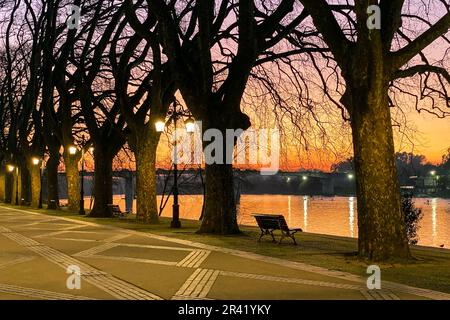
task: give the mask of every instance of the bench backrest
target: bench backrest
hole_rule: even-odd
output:
[[[108,207],[112,212],[113,213],[121,213],[120,207],[117,205],[115,205],[109,204]]]
[[[254,216],[257,222],[259,227],[262,229],[269,229],[276,230],[280,229],[283,230],[287,230],[289,229],[286,221],[283,215],[279,215],[259,214],[254,214]]]

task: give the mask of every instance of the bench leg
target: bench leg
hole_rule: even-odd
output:
[[[270,231],[270,235],[271,235],[273,243],[274,242],[276,242],[276,240],[274,236],[273,231]]]
[[[293,244],[296,245],[297,245],[297,244],[294,234],[286,233],[283,232],[281,236],[281,238],[278,243],[279,244],[281,244],[283,239],[287,237],[291,238],[293,240]]]
[[[260,242],[262,238],[266,235],[270,235],[272,237],[272,241],[275,242],[276,242],[276,239],[275,238],[272,230],[262,230],[261,228],[261,234],[258,240],[258,242]]]
[[[258,242],[260,242],[262,238],[265,234],[263,230],[261,230],[261,234],[258,240]]]
[[[293,241],[294,245],[298,246],[297,245],[297,243],[294,235],[291,236],[291,237]]]

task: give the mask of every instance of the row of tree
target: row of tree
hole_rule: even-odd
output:
[[[213,1],[179,0],[55,0],[51,1],[0,0],[2,40],[0,50],[0,154],[5,163],[15,163],[19,168],[20,192],[27,192],[26,182],[30,180],[32,205],[36,206],[40,188],[39,172],[30,159],[47,155],[46,168],[50,209],[58,205],[57,171],[62,154],[66,171],[70,210],[78,207],[80,183],[78,169],[81,153],[70,154],[69,145],[93,145],[95,162],[94,207],[90,216],[101,217],[108,214],[107,204],[112,202],[112,160],[126,142],[136,157],[137,185],[137,220],[145,222],[157,222],[155,165],[157,148],[160,137],[154,126],[155,121],[164,117],[178,92],[196,119],[203,121],[203,130],[248,129],[251,125],[249,117],[242,111],[241,102],[250,81],[258,82],[296,125],[302,118],[287,103],[278,83],[286,83],[298,93],[298,101],[289,101],[308,110],[314,107],[313,95],[320,87],[320,96],[340,109],[344,120],[349,121],[352,129],[358,192],[359,250],[361,256],[379,260],[393,257],[410,257],[401,207],[392,133],[391,108],[402,103],[411,103],[410,96],[417,96],[415,107],[443,116],[447,115],[449,74],[445,66],[445,58],[426,49],[438,39],[448,47],[447,33],[450,27],[450,6],[447,1],[382,0],[344,1],[309,0],[219,0]],[[206,164],[205,212],[199,232],[227,234],[239,232],[236,216],[232,164]],[[232,151],[225,148],[224,161]],[[85,144],[82,134],[89,137]]]

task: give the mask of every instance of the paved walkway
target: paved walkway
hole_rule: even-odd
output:
[[[242,251],[221,248],[188,241],[59,217],[52,217],[32,212],[0,207],[0,299],[119,299],[144,300],[167,299],[190,300],[225,299],[359,299],[382,300],[417,299],[450,299],[450,295],[388,282],[382,282],[382,290],[367,290],[366,279],[353,275],[280,259],[266,257]],[[68,266],[77,266],[81,271],[81,288],[74,290],[67,289]]]

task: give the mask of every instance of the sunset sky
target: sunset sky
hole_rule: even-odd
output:
[[[440,119],[433,115],[425,113],[417,114],[419,113],[411,113],[410,115],[411,119],[416,126],[420,133],[420,137],[418,139],[415,152],[425,155],[430,162],[438,163],[442,160],[442,156],[450,146],[450,118]]]
[[[425,155],[427,161],[437,164],[441,162],[442,156],[450,146],[450,118],[441,119],[424,112],[418,113],[412,110],[406,113],[408,130],[406,135],[400,134],[394,126],[394,133],[397,151],[411,152]],[[329,144],[321,146],[320,141],[311,144],[310,150],[307,153],[304,146],[299,146],[296,142],[295,133],[289,133],[286,138],[281,141],[281,148],[283,149],[280,156],[280,170],[295,171],[301,169],[317,169],[325,171],[329,171],[332,164],[352,156],[350,129],[341,129],[336,133],[330,133]],[[171,165],[168,137],[163,134],[158,150],[158,167],[167,168]],[[342,126],[343,122],[341,118],[335,117],[333,126]],[[240,165],[239,168],[256,168],[252,165]],[[252,116],[255,129],[259,126],[257,122]]]

